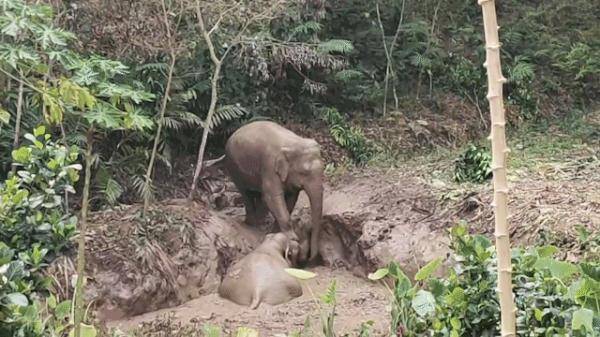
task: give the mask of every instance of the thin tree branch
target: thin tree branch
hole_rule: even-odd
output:
[[[168,41],[168,45],[170,52],[170,63],[167,77],[167,81],[164,92],[159,117],[157,131],[155,135],[152,152],[151,155],[146,172],[145,181],[145,189],[148,189],[151,183],[153,170],[159,143],[164,122],[164,118],[170,93],[176,60],[176,51],[172,41],[172,35],[166,7],[165,0],[161,0],[161,5],[163,12],[164,23]],[[145,217],[150,204],[150,196],[148,193],[144,193],[144,202],[142,214]]]
[[[210,35],[206,29],[203,17],[200,6],[199,0],[196,0],[196,4],[195,9],[198,22],[201,32],[207,44],[212,62],[216,65],[216,64],[220,64],[221,60],[217,55],[212,42]]]
[[[213,26],[208,32],[209,35],[213,35],[211,34],[218,29],[220,23],[224,18],[227,13],[237,8],[239,6],[233,6],[220,13],[219,17],[217,21]]]
[[[387,116],[387,100],[389,85],[389,77],[392,70],[391,65],[392,62],[390,52],[387,46],[384,27],[381,18],[379,4],[377,1],[376,6],[377,20],[381,32],[382,42],[387,61],[385,78],[384,81],[384,87],[383,112],[383,116]]]

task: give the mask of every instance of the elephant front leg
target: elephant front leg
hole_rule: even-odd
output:
[[[296,234],[292,229],[290,221],[290,214],[288,211],[284,192],[276,189],[271,189],[267,188],[263,190],[263,198],[269,210],[273,215],[282,232],[286,233],[289,238],[293,240],[299,240]]]

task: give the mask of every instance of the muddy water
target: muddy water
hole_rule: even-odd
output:
[[[311,292],[318,296],[325,293],[331,281],[336,280],[338,295],[337,315],[335,324],[336,330],[341,335],[346,332],[351,333],[360,328],[361,323],[371,320],[376,322],[374,328],[375,336],[382,336],[387,329],[388,319],[388,297],[384,288],[369,281],[357,278],[347,271],[340,270],[334,271],[326,267],[319,267],[310,270],[317,273],[318,277],[303,284],[304,295],[283,305],[273,306],[263,304],[256,310],[251,310],[222,299],[215,294],[206,295],[173,308],[165,309],[122,320],[112,321],[108,326],[128,330],[134,328],[145,322],[151,322],[167,315],[172,314],[175,321],[186,323],[193,321],[201,324],[206,323],[214,324],[222,327],[224,331],[234,330],[238,327],[251,327],[259,330],[262,336],[274,336],[278,334],[285,334],[302,329],[308,316],[313,322],[312,327],[319,329],[318,313]]]

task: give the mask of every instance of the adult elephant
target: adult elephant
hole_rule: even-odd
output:
[[[318,254],[322,219],[324,163],[320,151],[320,146],[315,140],[301,137],[289,130],[273,122],[265,121],[257,121],[245,125],[235,131],[226,143],[225,165],[227,172],[242,195],[246,212],[246,222],[251,225],[257,225],[257,208],[262,199],[276,220],[281,230],[294,240],[298,237],[291,227],[290,216],[296,204],[300,191],[304,190],[310,199],[312,225],[310,239],[310,260],[314,260]],[[306,254],[302,254],[301,259],[305,258]]]

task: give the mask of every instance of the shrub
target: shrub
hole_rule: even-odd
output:
[[[470,235],[463,224],[450,230],[453,266],[448,275],[439,279],[430,276],[439,262],[435,261],[422,268],[415,277],[417,283],[413,286],[396,264],[370,275],[371,280],[388,276],[393,280],[391,320],[391,335],[401,332],[403,336],[431,336],[438,337],[479,336],[497,336],[500,311],[496,290],[497,285],[496,256],[492,242],[483,235]],[[518,336],[566,336],[587,337],[596,336],[600,328],[600,265],[596,262],[582,262],[577,265],[553,259],[559,249],[550,245],[528,249],[514,249],[512,254],[514,291],[516,298]]]
[[[52,141],[50,136],[43,126],[36,129],[33,134],[26,134],[25,138],[32,144],[15,149],[12,154],[13,159],[20,167],[15,175],[8,179],[0,188],[0,220],[3,224],[0,228],[0,239],[18,252],[28,250],[33,244],[39,244],[53,256],[65,248],[68,244],[75,231],[76,217],[70,215],[66,210],[65,193],[75,193],[73,185],[78,179],[78,175],[81,165],[75,163],[78,156],[78,151],[76,147],[67,148]]]
[[[491,155],[487,149],[483,147],[479,147],[471,144],[455,161],[454,178],[457,182],[473,182],[480,183],[492,177],[491,162]]]
[[[0,336],[34,337],[41,336],[60,336],[65,332],[71,307],[69,299],[60,303],[54,296],[47,297],[49,280],[40,272],[55,256],[66,248],[75,232],[76,218],[66,211],[65,193],[74,192],[72,184],[77,181],[80,165],[75,164],[79,150],[54,143],[43,127],[38,127],[33,134],[26,134],[25,138],[32,144],[15,149],[12,154],[14,161],[21,166],[16,174],[0,185]]]
[[[327,123],[331,135],[338,144],[343,148],[348,151],[352,160],[356,164],[365,164],[374,156],[375,150],[373,145],[365,136],[360,128],[348,125],[343,117],[337,109],[333,108],[326,108],[321,110],[321,118]]]

